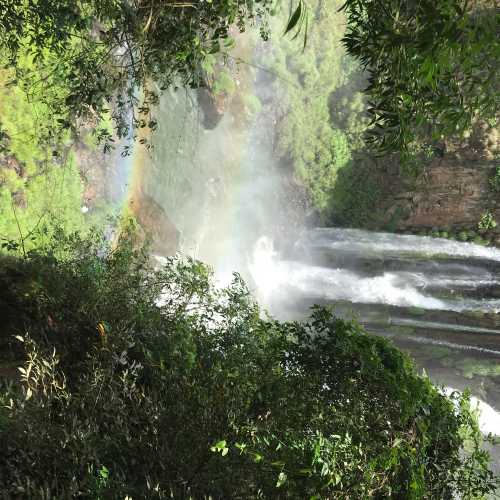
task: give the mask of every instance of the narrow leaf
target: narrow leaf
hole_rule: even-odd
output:
[[[291,16],[288,23],[286,28],[284,34],[286,34],[292,30],[297,24],[301,16],[302,10],[302,1],[299,1],[299,3],[293,14]]]

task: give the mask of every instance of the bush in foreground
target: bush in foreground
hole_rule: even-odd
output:
[[[316,308],[306,323],[282,323],[263,317],[238,275],[226,289],[215,289],[207,266],[192,260],[169,259],[161,268],[153,269],[145,252],[133,250],[127,243],[112,249],[97,235],[87,239],[62,237],[51,247],[22,260],[2,259],[0,269],[0,305],[7,318],[0,333],[3,339],[20,336],[12,348],[25,358],[20,383],[4,384],[0,398],[0,489],[7,498],[311,498],[477,498],[494,488],[494,478],[488,467],[488,455],[480,449],[481,438],[465,397],[446,398],[425,379],[418,376],[407,357],[384,340],[366,335],[356,323],[340,320],[324,309]]]

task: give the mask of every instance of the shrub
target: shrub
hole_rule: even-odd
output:
[[[14,313],[4,325],[4,335],[28,332],[18,337],[25,361],[21,371],[21,383],[0,391],[5,408],[0,417],[0,489],[6,496],[41,497],[140,498],[448,498],[482,494],[494,489],[494,478],[488,468],[487,454],[479,448],[479,431],[464,396],[444,397],[425,378],[417,376],[409,359],[384,339],[366,335],[357,323],[336,318],[327,310],[316,307],[307,323],[283,323],[263,317],[238,274],[227,289],[213,288],[210,269],[195,260],[171,258],[155,270],[144,251],[134,251],[126,241],[113,249],[97,234],[85,241],[74,235],[21,261],[9,260],[2,269],[1,305],[8,303]],[[472,447],[464,449],[466,436]]]
[[[218,75],[214,82],[213,87],[213,92],[216,94],[225,94],[230,95],[234,93],[236,89],[236,85],[234,80],[232,76],[226,70],[222,70]]]
[[[489,183],[492,190],[496,192],[500,192],[500,165],[496,166],[495,171],[493,175],[489,180]]]
[[[488,211],[483,214],[478,224],[478,229],[483,230],[487,230],[494,229],[497,225],[497,223],[494,218],[492,214]]]

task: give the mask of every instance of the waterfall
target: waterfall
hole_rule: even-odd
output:
[[[500,249],[440,238],[433,238],[425,236],[404,235],[380,232],[373,232],[357,229],[329,228],[318,228],[306,232],[296,244],[311,248],[322,247],[339,252],[345,252],[369,255],[404,255],[434,257],[441,256],[451,258],[483,259],[500,262]]]
[[[330,228],[307,230],[287,249],[278,251],[271,237],[262,236],[256,240],[247,260],[248,272],[256,295],[266,308],[283,319],[299,319],[307,315],[307,306],[317,303],[333,305],[337,314],[352,317],[352,312],[368,331],[389,338],[415,358],[418,367],[424,368],[436,384],[446,386],[444,393],[453,392],[450,386],[463,390],[468,386],[472,391],[471,405],[478,410],[480,428],[483,433],[500,434],[500,391],[493,377],[500,374],[500,271],[500,250],[467,243],[424,237],[372,232],[352,229]],[[493,452],[499,462],[500,452]]]
[[[259,297],[266,303],[272,295],[282,295],[370,304],[385,304],[402,307],[416,307],[425,309],[460,312],[475,311],[490,313],[500,313],[500,298],[492,297],[470,298],[461,293],[465,290],[473,291],[480,287],[492,287],[500,291],[500,282],[490,268],[496,268],[500,260],[500,250],[481,246],[425,237],[397,235],[356,230],[335,228],[307,231],[296,244],[293,250],[293,258],[282,259],[275,250],[272,240],[264,235],[255,244],[248,266]],[[321,265],[311,262],[318,248],[323,249],[319,260],[329,259],[329,265]],[[455,293],[454,297],[446,297],[445,291]],[[474,259],[473,265],[465,263]]]

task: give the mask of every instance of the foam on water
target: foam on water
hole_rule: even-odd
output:
[[[357,229],[331,228],[318,228],[305,232],[298,245],[324,247],[339,251],[356,252],[362,254],[371,254],[382,253],[386,254],[411,255],[419,254],[430,257],[435,256],[445,256],[467,258],[478,258],[500,262],[500,249],[439,238],[420,236],[366,231]]]
[[[415,273],[393,271],[381,273],[375,276],[363,276],[351,270],[318,266],[297,261],[281,260],[274,248],[272,240],[262,236],[255,245],[248,267],[256,287],[260,299],[265,303],[272,297],[291,294],[335,301],[346,300],[354,303],[381,304],[405,307],[417,307],[425,309],[454,311],[458,312],[469,311],[500,312],[500,299],[443,299],[424,292],[428,283],[436,282],[436,277]],[[446,285],[453,289],[453,278],[448,276]],[[457,288],[463,286],[464,280],[462,275],[457,281]],[[474,284],[474,276],[471,274],[471,280],[466,280],[468,285]],[[477,283],[484,283],[485,279],[479,279]],[[490,250],[482,247],[478,247],[482,250]]]

